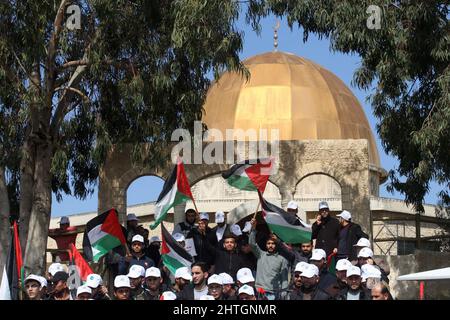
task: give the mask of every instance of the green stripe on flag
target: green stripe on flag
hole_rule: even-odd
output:
[[[311,240],[311,232],[301,230],[298,228],[280,225],[278,224],[273,224],[267,223],[271,231],[274,233],[285,242],[288,243],[303,243],[310,242]]]
[[[170,271],[173,275],[174,275],[177,269],[183,267],[185,267],[185,265],[175,258],[170,256],[171,255],[165,254],[167,255],[162,255],[162,259],[164,264]]]
[[[151,229],[154,229],[160,222],[164,220],[167,215],[168,211],[173,207],[187,201],[188,200],[190,200],[189,196],[177,191],[173,201],[172,203],[168,203],[167,205],[163,207],[158,216],[151,226]]]
[[[92,244],[93,258],[94,262],[98,262],[101,257],[114,248],[121,245],[121,243],[119,239],[109,234],[106,234],[105,236],[100,239],[96,242]]]
[[[244,176],[237,175],[233,175],[228,178],[227,177],[227,182],[232,186],[241,190],[254,191],[258,190],[257,189],[255,185],[253,183],[246,175]]]

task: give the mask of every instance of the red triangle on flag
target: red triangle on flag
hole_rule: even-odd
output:
[[[117,212],[115,209],[111,209],[109,212],[107,217],[103,223],[101,227],[101,230],[119,239],[122,244],[123,244],[127,243],[117,216]]]

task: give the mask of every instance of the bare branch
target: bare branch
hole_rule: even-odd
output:
[[[58,87],[54,89],[54,91],[58,91],[65,90],[71,91],[79,95],[84,101],[85,102],[90,102],[90,101],[89,97],[80,90],[72,87],[62,88],[64,87]]]
[[[67,62],[57,68],[58,72],[62,70],[70,67],[83,65],[87,65],[88,61],[83,59],[79,60],[75,60]]]
[[[27,76],[31,83],[39,90],[40,88],[40,84],[35,82],[29,73],[28,73],[18,57],[14,50],[12,50],[13,54],[19,65],[23,71]]]

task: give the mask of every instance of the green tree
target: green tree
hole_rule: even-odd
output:
[[[377,130],[386,152],[396,157],[400,161],[397,169],[390,172],[389,190],[396,190],[403,194],[407,203],[413,204],[418,211],[423,211],[422,201],[429,190],[430,181],[437,181],[441,186],[440,197],[444,203],[450,203],[450,66],[450,50],[449,1],[421,0],[400,1],[384,0],[345,0],[339,1],[317,0],[251,0],[247,2],[250,9],[249,20],[257,27],[261,17],[273,14],[286,17],[290,27],[297,25],[303,28],[303,40],[307,41],[309,33],[330,39],[332,50],[352,54],[358,54],[361,58],[361,66],[355,71],[353,81],[358,87],[367,90],[376,82],[374,91],[369,97],[375,115],[378,119]],[[368,11],[370,5],[377,5],[380,10],[380,29],[376,28],[371,17],[372,12]]]
[[[156,163],[175,128],[185,127],[201,117],[202,106],[209,83],[208,74],[218,75],[223,70],[245,71],[237,56],[242,47],[242,36],[234,27],[240,11],[240,3],[218,0],[210,1],[188,0],[132,0],[29,1],[8,0],[0,2],[0,106],[3,118],[0,124],[0,137],[8,143],[0,149],[0,200],[6,197],[19,203],[26,272],[42,273],[50,216],[52,191],[60,198],[62,194],[71,194],[83,199],[91,192],[99,173],[99,167],[111,145],[123,142],[150,142],[150,161]],[[137,146],[135,153],[140,154]]]

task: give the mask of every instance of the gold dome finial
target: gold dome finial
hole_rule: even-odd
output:
[[[274,29],[274,52],[277,52],[278,44],[278,30],[280,27],[280,20],[277,19],[276,26],[272,29]]]

